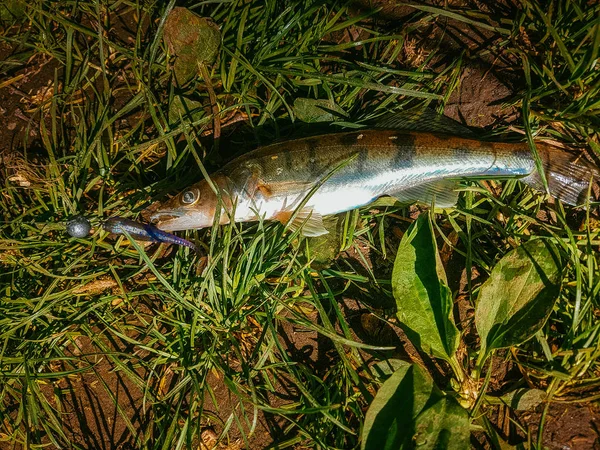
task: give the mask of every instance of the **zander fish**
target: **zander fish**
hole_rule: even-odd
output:
[[[144,241],[159,242],[180,245],[190,248],[197,251],[197,247],[192,243],[184,239],[161,230],[152,225],[138,222],[130,219],[114,217],[106,220],[102,226],[104,230],[114,234],[125,234],[126,231],[133,239]]]
[[[403,202],[419,202],[444,207],[456,205],[458,180],[473,177],[491,179],[503,177],[519,177],[524,183],[543,191],[543,184],[527,143],[488,142],[454,135],[457,128],[447,125],[450,119],[438,115],[443,119],[410,129],[401,129],[402,121],[392,117],[379,125],[380,129],[368,129],[304,138],[262,147],[235,159],[210,177],[213,188],[207,180],[200,181],[164,203],[151,206],[151,220],[162,230],[171,231],[204,228],[212,225],[218,212],[220,223],[254,221],[260,218],[288,223],[293,230],[301,227],[305,236],[316,236],[327,233],[323,225],[323,216],[343,212],[366,205],[381,196],[393,196]],[[575,205],[582,200],[592,179],[597,180],[600,174],[599,169],[563,149],[544,143],[537,143],[537,149],[542,163],[550,194],[568,204]]]

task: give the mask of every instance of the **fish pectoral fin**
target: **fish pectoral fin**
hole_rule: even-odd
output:
[[[448,208],[456,205],[458,198],[458,194],[457,190],[460,186],[459,182],[452,180],[447,180],[443,179],[425,183],[409,188],[388,194],[394,197],[403,203],[412,203],[416,202],[428,205],[434,204],[436,208]]]
[[[418,110],[411,110],[388,114],[378,119],[374,124],[375,128],[396,129],[410,131],[438,133],[443,133],[467,137],[474,137],[475,135],[470,129],[458,122],[450,118],[440,114],[429,108]]]
[[[245,178],[243,189],[249,197],[253,197],[258,193],[267,198],[273,195],[269,186],[262,177],[262,169],[257,163],[246,163],[235,170],[234,175],[235,178]]]
[[[258,172],[250,172],[244,184],[243,189],[249,196],[254,196],[258,190],[262,193],[263,189],[260,188],[265,186],[265,185]]]
[[[300,229],[301,235],[308,237],[314,237],[323,235],[328,233],[324,226],[322,215],[315,211],[309,207],[298,210],[294,216],[294,211],[282,211],[276,215],[275,219],[288,226],[289,230],[296,231]]]

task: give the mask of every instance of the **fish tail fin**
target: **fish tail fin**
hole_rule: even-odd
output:
[[[582,205],[586,203],[590,183],[597,184],[600,179],[600,169],[584,159],[583,155],[577,155],[545,143],[536,143],[542,163],[550,194],[561,201],[570,205]],[[540,191],[545,192],[544,183],[536,168],[532,174],[521,181]]]

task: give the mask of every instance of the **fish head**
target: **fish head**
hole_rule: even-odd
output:
[[[223,189],[221,180],[212,178],[214,184],[220,192],[219,197],[208,182],[204,180],[185,189],[167,201],[155,203],[149,207],[150,213],[150,220],[160,229],[168,232],[204,228],[212,226],[218,206],[224,203],[229,204],[228,197]],[[228,219],[228,214],[221,214],[220,223],[226,223]]]

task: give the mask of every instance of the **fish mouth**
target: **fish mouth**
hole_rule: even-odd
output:
[[[150,217],[151,222],[159,229],[168,232],[181,231],[201,228],[201,219],[196,213],[192,211],[165,209],[163,210],[159,210],[151,214]]]
[[[176,225],[179,219],[180,219],[185,215],[181,212],[172,210],[158,210],[150,215],[150,222],[160,229],[166,231],[172,231],[176,229]]]
[[[154,213],[150,216],[150,220],[153,224],[157,224],[162,222],[166,222],[181,217],[181,214],[177,214],[173,212],[169,211],[170,212],[158,212]]]

